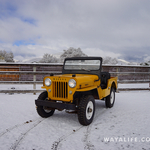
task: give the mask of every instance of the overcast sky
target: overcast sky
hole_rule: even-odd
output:
[[[107,56],[119,58],[129,61],[146,61],[150,60],[150,0],[0,0],[0,50],[12,51],[14,53],[15,59],[25,59],[37,57],[42,57],[44,53],[55,54],[61,54],[65,48],[66,51],[69,47],[80,48],[86,54],[90,56],[100,56],[104,57]]]

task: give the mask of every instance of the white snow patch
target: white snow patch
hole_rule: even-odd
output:
[[[22,150],[46,150],[50,149],[55,150],[68,150],[66,149],[75,150],[102,150],[107,149],[107,150],[130,149],[149,149],[150,137],[150,108],[149,110],[150,102],[150,92],[148,91],[136,92],[124,92],[116,93],[116,101],[114,107],[110,109],[106,109],[104,101],[100,101],[96,100],[96,110],[94,119],[91,125],[87,126],[83,126],[79,124],[77,114],[69,114],[64,111],[56,111],[52,117],[45,119],[42,118],[37,114],[34,101],[39,95],[27,94],[15,94],[11,95],[5,94],[0,94],[0,149],[5,150],[9,149]],[[108,138],[133,138],[137,138],[138,141],[132,141],[127,142],[123,141],[115,141],[107,142],[103,140],[107,137]],[[149,140],[142,142],[141,139],[143,138]]]

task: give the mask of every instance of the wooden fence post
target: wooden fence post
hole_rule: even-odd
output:
[[[33,82],[34,80],[33,86],[33,90],[36,90],[36,74],[34,74],[33,77]],[[36,72],[36,66],[33,66],[33,72]],[[36,95],[35,91],[33,94]]]

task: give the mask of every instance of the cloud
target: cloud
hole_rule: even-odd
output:
[[[83,49],[83,53],[84,52],[89,56],[94,56],[105,57],[109,57],[107,56],[114,58],[119,58],[121,54],[117,53],[116,53],[109,51],[104,52],[104,51],[100,49],[88,48],[87,49]]]
[[[42,57],[45,53],[54,54],[60,54],[64,51],[60,50],[58,50],[58,47],[54,47],[43,45],[22,45],[16,46],[18,45],[5,44],[1,44],[0,42],[0,49],[5,50],[9,52],[12,51],[14,55],[14,57],[16,60],[20,60],[20,61],[24,59],[31,59],[37,57]]]
[[[51,0],[42,0],[44,1],[37,0],[27,1],[9,0],[1,0],[0,5],[0,49],[8,49],[15,52],[15,56],[21,54],[18,52],[31,53],[36,56],[38,55],[42,55],[47,52],[51,53],[60,52],[64,49],[68,49],[70,47],[81,48],[87,54],[91,54],[91,49],[98,55],[108,55],[116,57],[120,57],[135,60],[136,58],[133,54],[141,55],[142,51],[143,59],[145,54],[150,55],[150,32],[149,28],[150,20],[150,8],[149,10],[150,1],[132,0],[126,0],[122,1],[118,0],[106,0],[108,1],[100,0],[102,1],[94,0],[81,0],[83,1],[75,0],[59,0],[55,1]],[[28,48],[28,45],[37,49],[35,50]]]

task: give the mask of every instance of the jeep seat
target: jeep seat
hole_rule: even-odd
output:
[[[101,72],[101,85],[100,85],[102,89],[108,88],[107,87],[107,82],[109,78],[110,80],[110,73],[108,72]]]

